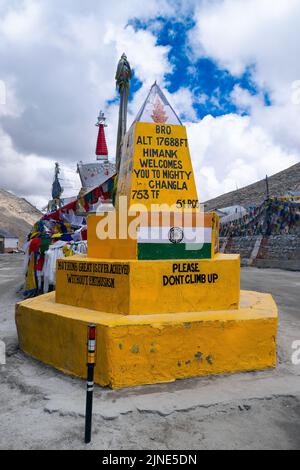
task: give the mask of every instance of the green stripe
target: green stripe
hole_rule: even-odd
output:
[[[201,249],[186,250],[186,244],[183,243],[179,244],[153,243],[145,243],[141,244],[138,244],[138,260],[154,260],[177,259],[211,259],[211,243],[206,243],[201,245]]]

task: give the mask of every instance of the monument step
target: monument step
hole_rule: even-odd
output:
[[[218,254],[214,259],[201,259],[177,260],[140,261],[134,260],[111,260],[93,258],[82,256],[76,256],[58,260],[57,265],[57,275],[56,299],[58,303],[124,315],[140,315],[182,312],[190,312],[206,310],[214,311],[238,308],[240,293],[240,255]]]
[[[215,312],[205,312],[127,316],[100,312],[93,310],[69,306],[56,303],[54,293],[27,300],[17,305],[16,312],[16,321],[21,349],[31,356],[66,373],[86,378],[86,346],[87,324],[94,323],[97,327],[97,342],[95,382],[100,385],[116,388],[173,381],[190,377],[258,370],[276,367],[276,343],[278,316],[277,307],[271,295],[254,292],[242,291],[240,309]]]

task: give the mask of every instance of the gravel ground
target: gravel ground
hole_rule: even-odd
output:
[[[300,367],[292,364],[292,343],[300,338],[299,288],[300,284],[300,273],[277,270],[261,270],[249,268],[242,269],[242,288],[273,293],[280,308],[280,322],[278,356],[278,366],[276,370],[227,376],[182,380],[174,383],[140,387],[113,391],[96,387],[94,406],[93,443],[87,447],[83,444],[85,389],[85,382],[59,373],[53,369],[27,357],[19,350],[14,320],[14,308],[16,300],[20,299],[23,257],[19,255],[0,255],[0,339],[6,343],[7,353],[7,364],[0,367],[0,449],[7,449],[127,449],[300,449]]]

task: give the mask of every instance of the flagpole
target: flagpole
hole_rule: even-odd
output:
[[[127,130],[127,111],[129,94],[130,82],[132,77],[132,73],[130,65],[125,54],[123,54],[118,64],[118,66],[115,79],[116,79],[116,84],[120,97],[119,116],[117,137],[116,156],[116,168],[118,173],[120,168],[122,147],[122,142]]]

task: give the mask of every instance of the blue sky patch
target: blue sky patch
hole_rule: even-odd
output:
[[[259,89],[252,79],[255,65],[250,66],[241,77],[234,77],[226,70],[221,68],[213,61],[207,57],[203,57],[195,61],[188,44],[188,35],[195,25],[193,20],[189,18],[183,18],[180,22],[176,19],[167,19],[162,17],[158,17],[146,22],[139,19],[132,19],[128,24],[132,26],[135,30],[149,30],[157,37],[157,45],[168,46],[170,49],[168,56],[169,62],[173,65],[173,69],[170,73],[166,75],[167,86],[166,87],[171,94],[183,87],[188,88],[193,94],[194,98],[194,102],[193,106],[196,112],[197,119],[201,119],[208,114],[210,114],[215,117],[231,113],[236,113],[242,115],[246,115],[248,111],[238,109],[232,100],[231,94],[235,86],[238,85],[254,96],[259,94],[264,96],[264,102],[266,106],[271,106],[271,101],[267,91]],[[138,89],[141,84],[134,81],[132,87],[133,94]]]

